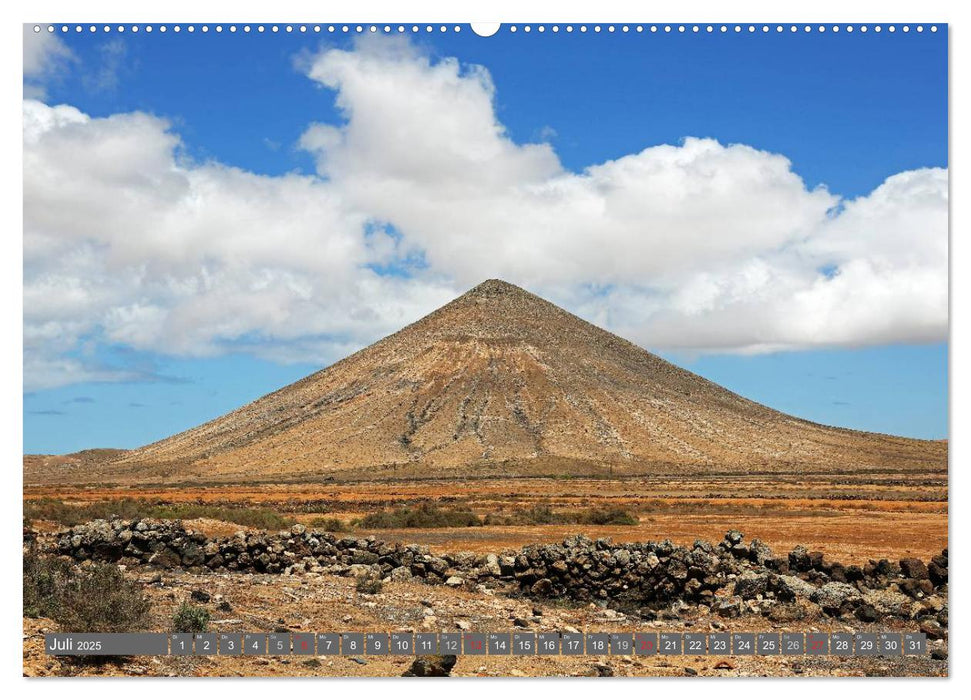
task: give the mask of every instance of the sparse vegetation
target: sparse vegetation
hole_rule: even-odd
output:
[[[591,508],[581,512],[579,522],[583,524],[600,525],[634,525],[638,523],[638,518],[625,510],[617,507],[608,507],[606,508]]]
[[[504,514],[491,513],[486,516],[484,520],[485,525],[535,525],[558,524],[566,522],[563,513],[556,513],[547,505],[537,505],[527,508],[520,508]]]
[[[173,628],[175,632],[190,633],[202,633],[207,631],[211,618],[211,614],[205,607],[194,605],[188,602],[183,602],[177,610],[173,617]]]
[[[54,557],[42,557],[31,551],[24,554],[23,561],[23,616],[32,618],[43,617],[53,618],[60,604],[61,596],[66,583],[72,575],[70,564],[65,560]]]
[[[123,499],[82,504],[72,504],[51,498],[42,498],[24,502],[24,517],[30,521],[45,520],[68,526],[72,526],[95,519],[116,516],[127,519],[152,518],[171,520],[201,518],[219,520],[259,529],[274,530],[288,527],[296,522],[292,518],[283,516],[271,509],[221,506],[206,504],[180,503],[171,504],[135,499]]]
[[[592,508],[576,511],[554,511],[549,505],[538,505],[528,508],[515,510],[508,513],[487,515],[484,521],[485,525],[540,525],[563,524],[608,525],[632,525],[637,524],[638,520],[636,516],[620,507]]]
[[[62,560],[52,557],[43,557],[29,552],[24,554],[23,573],[24,615],[28,617],[48,617],[54,620],[65,630],[76,632],[129,632],[146,628],[151,604],[138,585],[125,578],[121,568],[112,564],[96,564],[87,570],[78,570]]]
[[[384,529],[473,527],[482,525],[484,521],[470,510],[461,508],[449,509],[441,508],[427,503],[412,507],[405,507],[372,513],[359,520],[355,524],[363,528]]]
[[[371,513],[353,524],[368,529],[450,528],[475,527],[486,525],[543,525],[566,524],[601,525],[633,525],[638,523],[638,518],[626,510],[618,507],[590,508],[581,510],[555,511],[548,505],[542,504],[501,513],[493,513],[482,518],[466,507],[444,508],[425,503],[412,507],[403,507]],[[318,519],[322,521],[334,519]]]
[[[311,520],[309,524],[309,528],[323,530],[329,532],[345,532],[351,529],[349,524],[342,520],[332,517],[318,517]]]

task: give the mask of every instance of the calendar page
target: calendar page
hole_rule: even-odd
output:
[[[948,675],[949,228],[947,23],[401,22],[334,22],[321,4],[316,22],[29,22],[23,26],[23,675],[33,677],[899,677]]]

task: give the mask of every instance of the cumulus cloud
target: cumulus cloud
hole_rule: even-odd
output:
[[[201,356],[246,349],[280,359],[328,358],[396,328],[403,318],[411,320],[448,299],[455,290],[433,280],[418,282],[378,275],[370,266],[393,264],[399,252],[396,240],[382,227],[367,225],[367,217],[347,210],[332,187],[315,177],[264,177],[216,163],[191,163],[180,154],[180,143],[165,121],[138,112],[95,120],[69,106],[52,107],[30,100],[24,102],[24,302],[25,388],[41,388],[77,381],[103,381],[128,378],[65,356],[89,340],[172,354]]]
[[[565,170],[550,143],[516,144],[495,113],[496,90],[486,69],[430,57],[406,41],[369,37],[350,50],[330,49],[301,60],[307,76],[333,93],[344,122],[308,125],[299,145],[316,156],[318,175],[261,176],[218,162],[192,162],[168,122],[141,112],[94,119],[72,107],[24,101],[25,385],[34,388],[94,379],[110,380],[113,371],[86,363],[77,348],[99,342],[190,357],[243,351],[278,360],[332,361],[429,311],[488,276],[524,285],[651,348],[739,352],[942,339],[947,329],[947,172],[936,168],[899,173],[866,196],[847,201],[823,188],[808,188],[783,155],[700,137],[656,146],[576,172]]]

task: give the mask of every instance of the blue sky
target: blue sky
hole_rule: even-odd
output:
[[[895,174],[947,167],[947,32],[899,34],[606,34],[501,33],[491,38],[476,37],[467,28],[461,33],[420,35],[396,62],[433,81],[449,56],[463,67],[445,86],[467,85],[470,108],[455,117],[479,125],[477,89],[485,89],[504,135],[487,143],[537,171],[537,181],[557,181],[666,143],[680,148],[687,136],[716,140],[719,146],[703,147],[734,167],[740,159],[781,153],[802,184],[773,180],[757,202],[791,186],[778,209],[806,207],[814,227],[828,227],[850,201],[867,199],[832,232],[806,233],[799,222],[787,238],[738,255],[748,280],[752,263],[786,253],[775,266],[785,271],[810,254],[835,256],[832,270],[854,270],[859,262],[831,240],[866,239],[867,259],[914,268],[907,249],[933,234],[940,245],[940,214],[923,230],[923,199],[912,206],[893,190],[875,207],[877,189]],[[363,68],[345,73],[339,58],[365,52],[345,35],[171,33],[159,34],[68,34],[61,40],[71,55],[26,80],[34,96],[47,106],[70,105],[93,119],[140,112],[165,120],[166,127],[138,125],[150,139],[158,132],[178,135],[172,163],[214,179],[201,165],[214,162],[256,175],[268,187],[295,173],[337,189],[361,216],[386,232],[389,246],[412,245],[385,262],[357,266],[391,272],[395,286],[419,279],[427,286],[370,325],[346,326],[326,310],[304,332],[289,334],[263,319],[213,338],[190,335],[178,346],[158,342],[140,325],[112,326],[146,306],[147,287],[128,290],[45,361],[86,368],[63,379],[24,387],[24,451],[61,453],[89,447],[135,447],[193,426],[310,373],[413,319],[475,282],[476,271],[442,264],[455,244],[427,233],[417,212],[391,206],[353,186],[363,178],[382,176],[349,145],[328,150],[309,144],[312,123],[343,129],[345,145],[378,116],[365,119],[373,76]],[[754,400],[821,423],[934,439],[948,436],[946,306],[941,310],[939,293],[907,315],[883,291],[872,296],[888,306],[847,310],[863,330],[823,334],[766,323],[720,348],[693,319],[713,301],[698,302],[697,290],[722,273],[716,257],[704,279],[651,277],[650,285],[612,262],[588,279],[559,278],[499,259],[483,261],[483,269],[534,289],[595,322],[617,319],[608,325],[680,364]],[[159,255],[134,253],[114,239],[105,256],[118,265],[153,265]],[[909,225],[882,248],[880,220],[863,217],[897,203],[892,219]],[[24,258],[27,285],[56,277],[54,261]],[[25,292],[25,325],[46,328],[58,315],[32,317],[30,289]],[[485,66],[492,87],[469,80],[471,65]],[[181,324],[199,309],[165,308]],[[612,292],[583,296],[576,289],[592,285]],[[81,285],[106,285],[103,270]],[[687,304],[683,317],[669,319],[676,304]],[[134,225],[124,237],[150,236]],[[723,151],[734,143],[759,152]],[[802,239],[814,239],[813,246],[792,252]],[[726,217],[721,203],[707,222]],[[35,228],[49,234],[54,224],[43,220]],[[615,183],[622,171],[609,171],[603,181]],[[545,143],[539,155],[522,146]],[[68,232],[62,240],[77,241],[82,233]],[[693,338],[682,348],[671,336]],[[827,278],[830,263],[814,263]],[[919,285],[920,277],[889,285]],[[39,193],[48,204],[59,193]],[[180,269],[165,278],[197,273]],[[907,191],[927,192],[923,182]]]

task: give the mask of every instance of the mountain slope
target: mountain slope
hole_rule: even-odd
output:
[[[759,405],[680,368],[517,287],[491,279],[415,323],[321,371],[204,425],[123,455],[91,475],[119,480],[188,479],[235,480],[316,477],[338,473],[410,476],[536,473],[615,470],[619,473],[712,473],[756,471],[819,471],[901,469],[946,469],[946,444],[838,429],[807,422]]]

